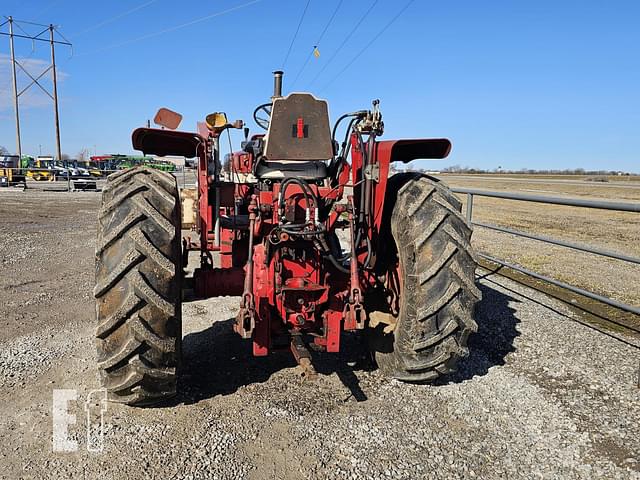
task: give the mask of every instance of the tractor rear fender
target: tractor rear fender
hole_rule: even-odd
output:
[[[438,139],[415,139],[389,140],[376,142],[375,160],[379,167],[378,176],[378,181],[375,185],[375,192],[373,202],[373,232],[379,232],[382,220],[384,206],[390,165],[393,162],[399,162],[408,163],[417,159],[441,159],[445,158],[449,155],[451,148],[451,142],[447,139],[442,138]]]
[[[182,156],[188,158],[199,157],[204,149],[205,145],[205,139],[197,133],[149,128],[138,128],[132,132],[132,143],[134,149],[142,151],[145,155],[149,154],[161,156]]]
[[[182,156],[186,158],[198,157],[198,227],[201,238],[201,245],[205,248],[207,244],[207,233],[212,225],[212,208],[209,202],[208,147],[208,140],[197,133],[162,129],[146,128],[138,128],[132,132],[132,140],[133,148],[141,151],[145,154],[152,154],[160,156]]]
[[[381,141],[377,143],[378,152],[377,153],[379,162],[388,161],[389,163],[399,161],[405,163],[418,159],[442,159],[447,157],[451,150],[451,143],[448,139],[442,138],[437,139],[415,139],[393,140]]]

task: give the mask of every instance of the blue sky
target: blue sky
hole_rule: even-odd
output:
[[[340,113],[368,107],[372,99],[380,98],[386,127],[385,138],[447,136],[455,146],[448,160],[427,163],[434,168],[455,164],[485,168],[567,168],[640,170],[640,1],[456,1],[440,2],[415,0],[400,17],[360,55],[356,56],[408,2],[379,0],[343,49],[330,62],[309,91],[330,101],[330,112],[334,120]],[[242,118],[256,131],[251,116],[254,107],[268,100],[272,87],[271,71],[281,67],[306,1],[248,0],[191,1],[147,0],[92,2],[73,0],[2,0],[0,15],[60,25],[60,31],[75,44],[73,58],[65,47],[58,48],[63,152],[74,155],[84,147],[99,153],[131,152],[130,131],[146,122],[163,105],[184,114],[182,129],[195,129],[195,122],[213,111],[226,111],[231,118]],[[321,56],[311,58],[293,89],[305,91],[374,0],[344,0],[318,46]],[[311,0],[299,33],[285,66],[284,92],[288,91],[340,0]],[[21,114],[24,151],[34,154],[54,152],[52,108],[35,90],[25,99]],[[8,37],[0,37],[0,144],[14,150],[15,139],[7,57]],[[34,74],[48,58],[48,44],[40,44],[33,53],[29,41],[16,41],[19,58],[26,58]],[[210,16],[181,30],[171,28]]]

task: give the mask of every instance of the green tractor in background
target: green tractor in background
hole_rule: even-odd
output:
[[[176,171],[176,165],[171,162],[157,159],[153,157],[145,156],[117,155],[113,155],[114,162],[117,166],[117,169],[125,169],[132,168],[136,166],[145,166],[162,171],[171,173]]]

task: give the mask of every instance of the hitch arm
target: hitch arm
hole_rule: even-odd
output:
[[[256,195],[252,195],[251,201],[248,208],[249,212],[249,244],[247,266],[241,303],[240,310],[236,318],[235,330],[243,339],[251,338],[255,327],[255,305],[253,293],[253,252],[255,223],[258,209],[256,199]]]
[[[345,316],[344,325],[345,330],[363,329],[365,325],[365,317],[363,308],[361,302],[361,291],[359,279],[358,263],[355,240],[355,228],[354,205],[353,196],[348,197],[351,207],[351,211],[349,212],[351,257],[350,266],[350,293],[347,304],[345,305],[344,318]]]

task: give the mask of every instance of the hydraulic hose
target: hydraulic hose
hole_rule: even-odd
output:
[[[350,273],[350,269],[347,268],[340,264],[336,258],[331,254],[330,253],[322,257],[328,259],[334,267],[338,270],[343,273],[348,274]]]
[[[314,242],[314,244],[321,253],[323,259],[328,259],[335,268],[343,273],[348,274],[350,273],[350,270],[343,266],[335,257],[331,251],[324,238],[319,236]]]
[[[353,125],[360,119],[357,117],[353,117],[349,123],[345,132],[345,136],[341,146],[341,150],[338,156],[334,158],[329,166],[329,170],[331,179],[335,184],[339,180],[336,178],[340,165],[345,162],[348,156],[351,146],[350,142],[348,141]],[[337,121],[332,134],[332,140],[335,141],[335,136],[337,127],[342,118],[350,115],[348,114],[344,115]]]
[[[280,192],[280,197],[279,208],[283,208],[285,198],[284,196],[286,189],[291,182],[298,184],[300,186],[304,196],[307,203],[307,209],[311,208],[310,198],[312,198],[314,203],[314,207],[317,211],[319,217],[319,211],[320,205],[319,198],[307,182],[299,178],[293,177],[288,177],[282,182]],[[315,218],[317,224],[321,219]]]
[[[310,198],[304,182],[300,179],[293,177],[288,177],[282,181],[280,187],[278,207],[280,213],[284,207],[286,190],[288,185],[293,182],[299,185],[305,198],[307,204],[307,208],[310,208]],[[281,219],[278,220],[282,223]]]
[[[301,188],[305,196],[305,200],[307,200],[307,203],[308,209],[310,204],[309,199],[311,196],[314,201],[314,207],[319,208],[319,199],[314,191],[310,187],[307,182],[299,178],[293,177],[288,177],[282,182],[280,191],[281,199],[281,204],[285,203],[284,202],[284,195],[287,185],[292,182],[298,184]]]
[[[346,118],[351,117],[356,117],[356,119],[365,115],[367,115],[368,111],[366,110],[360,110],[358,111],[352,112],[344,114],[338,118],[338,119],[335,123],[332,132],[332,140],[335,140],[336,135],[339,124]]]

